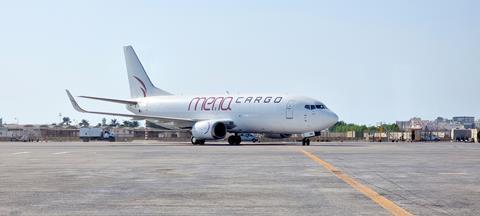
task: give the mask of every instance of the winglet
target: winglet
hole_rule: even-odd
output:
[[[72,105],[76,111],[81,112],[87,112],[87,111],[81,108],[75,100],[74,98],[69,91],[69,90],[66,89],[66,92],[69,98]]]

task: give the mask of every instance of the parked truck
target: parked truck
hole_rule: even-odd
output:
[[[82,127],[84,128],[80,128],[80,140],[81,138],[84,142],[88,142],[92,140],[103,140],[113,142],[115,141],[115,137],[114,133],[109,131],[110,130],[104,130],[103,128],[93,127]]]

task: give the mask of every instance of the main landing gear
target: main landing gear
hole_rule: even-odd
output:
[[[194,145],[201,145],[205,144],[205,140],[199,140],[196,138],[192,136],[191,139],[191,143]]]
[[[308,145],[309,147],[310,143],[310,139],[306,138],[305,138],[303,139],[302,140],[302,144],[303,146]]]
[[[231,145],[239,145],[241,142],[241,137],[238,135],[237,134],[230,136],[228,139],[228,143]]]

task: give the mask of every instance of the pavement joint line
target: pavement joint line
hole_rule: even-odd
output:
[[[437,174],[441,175],[467,175],[467,173],[463,172],[442,172]]]
[[[379,194],[372,189],[362,184],[349,176],[340,170],[339,170],[332,165],[323,160],[311,153],[307,151],[300,147],[300,151],[306,156],[318,163],[331,172],[337,177],[367,197],[388,211],[391,215],[400,216],[413,216],[413,214],[404,209],[397,205],[392,201]]]
[[[11,155],[15,155],[24,154],[28,154],[31,152],[14,152],[16,153],[11,153]]]
[[[54,155],[67,154],[71,152],[57,152],[55,153],[51,153]]]

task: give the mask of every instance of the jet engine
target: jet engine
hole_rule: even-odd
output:
[[[207,140],[222,139],[226,136],[227,132],[226,124],[220,121],[210,120],[206,120],[204,121],[200,121],[195,123],[192,128],[192,136],[199,140]]]
[[[287,138],[291,137],[291,134],[280,134],[268,133],[263,135],[265,136],[265,137],[273,139],[280,139]]]

